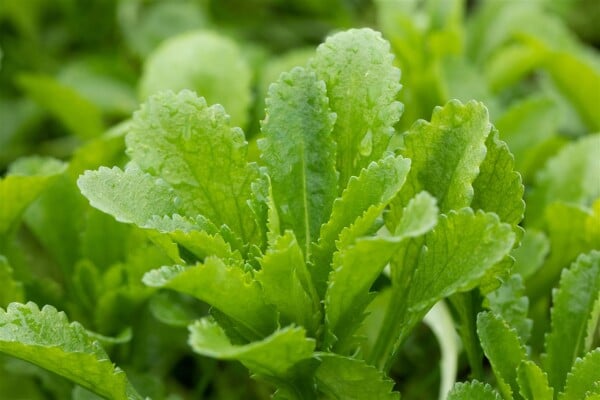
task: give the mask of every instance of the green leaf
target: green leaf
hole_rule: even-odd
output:
[[[21,304],[12,302],[6,310],[0,309],[0,351],[11,356],[23,359],[62,376],[90,390],[107,399],[124,400],[142,399],[129,383],[124,372],[112,364],[106,353],[95,340],[90,337],[82,326],[75,322],[69,324],[65,314],[50,306],[46,306],[41,310],[33,303]]]
[[[6,234],[13,229],[19,218],[27,207],[46,189],[51,185],[58,175],[66,169],[66,165],[56,159],[37,157],[31,157],[29,158],[22,158],[18,161],[12,164],[11,168],[6,176],[0,180],[0,235]]]
[[[583,358],[579,358],[574,362],[573,367],[567,377],[564,392],[559,395],[558,400],[574,400],[583,399],[587,392],[598,394],[598,382],[600,382],[600,348],[598,348],[586,354]]]
[[[408,298],[411,309],[415,311],[428,308],[444,297],[456,292],[469,290],[475,287],[487,270],[503,258],[510,250],[516,238],[509,225],[500,222],[495,214],[479,212],[475,213],[467,208],[457,212],[451,211],[447,216],[442,215],[435,229],[426,235],[425,242],[427,250],[421,254],[418,265],[413,277]]]
[[[361,228],[365,226],[369,229],[401,187],[410,168],[410,161],[401,157],[388,156],[381,160],[372,163],[356,177],[351,177],[346,188],[340,197],[334,201],[331,216],[328,222],[322,227],[318,244],[314,249],[316,269],[316,282],[325,282],[329,271],[327,267],[330,263],[340,234],[344,229],[352,229],[352,234],[348,236],[358,237],[367,233]],[[347,228],[353,226],[356,228]],[[346,241],[351,242],[348,238]]]
[[[477,329],[484,352],[491,365],[499,387],[505,398],[518,398],[519,394],[519,387],[517,381],[517,370],[522,361],[526,360],[527,355],[524,347],[521,343],[515,330],[509,327],[505,321],[500,317],[490,312],[481,312],[477,318]]]
[[[283,324],[295,323],[306,328],[309,334],[315,335],[321,318],[321,311],[320,300],[312,283],[311,277],[305,263],[302,251],[292,232],[287,230],[284,235],[279,237],[260,260],[261,270],[255,274],[255,278],[261,285],[266,301],[276,307],[283,317]]]
[[[330,36],[325,42],[317,48],[316,56],[309,62],[309,66],[317,73],[317,77],[325,82],[331,108],[337,115],[333,136],[337,144],[337,169],[340,173],[339,182],[339,192],[343,190],[352,176],[356,176],[371,162],[381,158],[393,133],[393,126],[400,118],[402,107],[395,99],[400,88],[400,72],[393,64],[393,56],[390,52],[389,43],[382,38],[381,34],[370,29],[364,29],[353,29]]]
[[[553,400],[553,396],[554,390],[549,386],[547,374],[542,371],[539,366],[532,361],[526,360],[527,361],[522,361],[517,370],[517,379],[520,389],[521,396],[526,400]]]
[[[488,384],[485,384],[478,381],[473,381],[466,383],[456,383],[452,389],[448,394],[447,400],[501,400],[501,396]]]
[[[205,100],[185,90],[179,93],[164,92],[150,97],[135,115],[131,130],[126,139],[128,155],[143,171],[163,179],[174,189],[174,203],[179,205],[183,215],[193,217],[201,214],[218,226],[226,225],[246,242],[251,242],[257,232],[253,216],[247,202],[251,197],[251,183],[259,177],[258,166],[246,162],[247,145],[242,130],[231,127],[228,116],[220,105],[208,107]]]
[[[528,210],[527,219],[528,224],[539,224],[547,205],[558,201],[586,206],[590,206],[600,195],[600,182],[597,178],[600,174],[600,165],[597,161],[600,157],[600,133],[584,137],[566,146],[554,157],[549,161],[544,168],[537,174],[534,188],[527,199]]]
[[[529,300],[524,294],[524,285],[521,276],[517,274],[513,274],[497,289],[487,295],[484,305],[494,313],[500,316],[506,321],[508,325],[515,329],[522,344],[526,344],[530,336],[533,322],[527,318],[529,309]]]
[[[581,357],[589,350],[587,338],[595,333],[596,325],[592,326],[590,331],[588,321],[592,320],[597,321],[600,314],[600,309],[594,307],[600,298],[600,252],[592,251],[591,253],[580,255],[570,268],[563,271],[558,288],[553,294],[553,305],[551,313],[551,327],[545,342],[546,355],[543,360],[545,368],[548,373],[550,383],[558,392],[562,391],[567,374],[572,364],[577,357]]]
[[[126,223],[133,223],[139,226],[143,226],[155,216],[171,215],[177,211],[174,191],[166,182],[140,170],[137,166],[130,164],[124,171],[116,167],[110,168],[102,167],[95,171],[87,171],[79,177],[77,183],[82,194],[87,197],[93,207],[113,216],[118,221]]]
[[[405,146],[401,153],[405,157],[411,159],[412,166],[405,185],[391,205],[391,210],[386,221],[387,225],[392,228],[400,221],[402,208],[417,193],[425,189],[437,198],[441,212],[445,213],[453,209],[459,209],[470,205],[474,195],[473,183],[479,173],[479,167],[486,157],[486,139],[491,129],[487,110],[483,104],[472,101],[464,105],[457,101],[451,101],[443,107],[435,107],[431,122],[419,120],[410,129],[404,138]]]
[[[424,192],[415,197],[407,206],[403,219],[399,225],[395,237],[371,237],[359,239],[351,245],[343,248],[335,254],[333,261],[333,269],[329,276],[325,301],[327,334],[326,339],[326,345],[332,345],[336,340],[340,340],[340,345],[347,345],[346,341],[351,338],[354,332],[364,317],[364,310],[372,299],[372,295],[369,290],[383,269],[402,244],[403,239],[419,236],[431,230],[437,221],[437,209],[434,198]]]
[[[522,238],[520,247],[512,250],[511,255],[515,260],[514,264],[511,272],[520,274],[525,280],[536,272],[543,264],[550,250],[550,242],[544,233],[533,228],[526,230]]]
[[[12,302],[21,302],[24,298],[23,286],[21,282],[15,280],[13,276],[13,271],[6,258],[0,255],[0,284],[2,288],[0,292],[0,307],[5,307]]]
[[[104,129],[102,118],[101,110],[95,105],[73,89],[48,76],[40,75],[25,74],[18,77],[18,85],[28,94],[26,95],[48,111],[61,122],[70,133],[82,139],[89,139],[100,135]]]
[[[263,340],[242,345],[236,345],[232,344],[221,327],[217,324],[206,319],[202,319],[189,326],[190,334],[189,343],[194,351],[202,355],[225,360],[238,360],[248,368],[253,373],[266,376],[277,377],[284,376],[289,369],[299,362],[311,357],[315,346],[315,340],[306,337],[304,329],[297,327],[288,327],[278,330]]]
[[[266,104],[266,117],[261,128],[266,138],[259,141],[259,146],[270,177],[274,201],[278,208],[281,228],[293,230],[307,258],[309,254],[311,242],[316,241],[321,225],[329,218],[333,201],[337,195],[335,163],[335,146],[331,133],[336,116],[329,111],[325,85],[310,71],[297,67],[288,73],[283,73],[277,82],[270,86]]]
[[[393,293],[392,300],[386,314],[385,321],[373,351],[368,357],[374,363],[382,368],[389,364],[400,345],[412,329],[436,302],[455,293],[471,290],[479,284],[488,270],[500,261],[512,248],[515,236],[510,225],[501,223],[495,214],[479,212],[466,208],[457,212],[452,210],[448,215],[441,215],[435,228],[425,235],[424,241],[407,242],[407,249],[398,252],[398,256],[393,259],[391,264],[392,272]]]
[[[264,337],[275,329],[275,314],[273,309],[267,304],[261,287],[250,275],[237,266],[228,266],[221,260],[212,256],[206,258],[203,264],[197,264],[191,267],[176,266],[166,267],[151,271],[145,274],[143,281],[147,286],[169,288],[195,297],[213,306],[233,319],[258,338]]]
[[[387,377],[375,368],[358,359],[350,358],[330,353],[320,353],[318,357],[322,360],[315,373],[317,388],[323,395],[323,399],[374,400],[385,400],[400,399],[399,393],[393,391],[394,383]]]
[[[499,216],[501,221],[511,224],[518,230],[517,225],[523,219],[525,210],[525,203],[523,199],[524,188],[519,173],[514,170],[514,159],[506,144],[498,138],[498,133],[494,128],[486,141],[487,153],[480,167],[479,173],[473,183],[474,195],[471,204],[472,209],[481,209],[488,212],[494,212]]]
[[[215,32],[207,31],[192,31],[169,39],[162,43],[145,61],[139,89],[140,98],[144,100],[160,91],[169,90],[178,91],[189,88],[207,100],[209,104],[221,104],[230,114],[234,125],[243,127],[246,123],[251,99],[251,71],[237,44],[231,40]]]

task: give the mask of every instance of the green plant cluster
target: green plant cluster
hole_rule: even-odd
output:
[[[600,57],[596,49],[599,3],[580,0],[516,2],[447,0],[305,1],[147,1],[4,0],[0,10],[0,398],[23,400],[68,399],[78,400],[299,399],[600,400]]]

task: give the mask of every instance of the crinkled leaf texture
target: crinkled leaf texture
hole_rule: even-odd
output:
[[[600,388],[598,382],[600,382],[600,348],[598,348],[588,353],[582,358],[578,358],[575,362],[567,378],[564,392],[559,395],[559,400],[573,400],[582,399],[587,394],[600,394]]]
[[[0,309],[0,352],[25,360],[62,376],[80,385],[109,400],[138,400],[142,399],[129,383],[124,372],[114,365],[96,340],[89,336],[86,330],[78,322],[69,323],[65,314],[50,306],[40,309],[32,302],[25,304],[11,303],[6,310]]]
[[[311,358],[315,345],[314,339],[307,338],[305,330],[299,327],[288,327],[277,330],[269,336],[261,340],[241,345],[232,344],[225,332],[218,324],[205,318],[196,322],[189,327],[191,333],[189,342],[193,350],[197,353],[219,359],[239,361],[254,373],[270,377],[283,377],[288,370],[301,361]]]
[[[320,353],[317,357],[321,359],[321,363],[317,369],[315,375],[318,390],[324,395],[324,399],[372,400],[398,400],[400,397],[399,393],[393,391],[394,382],[388,378],[374,367],[367,364],[362,360],[342,356],[331,353]]]
[[[447,400],[501,400],[501,397],[490,385],[482,383],[478,381],[472,381],[467,383],[457,383],[448,394]]]

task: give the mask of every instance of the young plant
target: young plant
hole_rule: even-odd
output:
[[[125,140],[130,161],[124,169],[103,167],[80,176],[78,186],[91,205],[121,221],[138,226],[171,258],[171,264],[144,274],[145,285],[182,292],[211,305],[210,314],[190,325],[189,345],[196,353],[219,359],[240,361],[258,379],[272,383],[277,399],[343,398],[348,399],[399,399],[387,374],[404,340],[436,302],[451,295],[457,304],[474,307],[470,291],[483,284],[488,292],[510,265],[509,253],[518,240],[524,208],[523,188],[507,146],[499,140],[483,103],[453,101],[435,109],[430,122],[418,121],[403,135],[393,131],[403,108],[397,100],[401,72],[394,66],[388,43],[370,28],[343,32],[328,38],[305,67],[297,67],[284,74],[269,88],[260,144],[261,164],[249,161],[243,131],[231,125],[225,110],[188,91],[153,94],[135,115]],[[106,354],[99,351],[77,324],[68,324],[57,310],[14,303],[0,318],[0,350],[50,369],[107,398],[139,398],[120,370],[106,369]],[[50,340],[42,322],[54,318],[60,322]],[[63,361],[59,366],[48,361],[53,353]]]

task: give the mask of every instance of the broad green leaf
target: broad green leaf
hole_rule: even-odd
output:
[[[583,358],[579,358],[574,362],[573,367],[567,376],[564,392],[559,395],[558,400],[576,400],[583,399],[587,392],[598,394],[599,392],[598,382],[600,382],[600,349],[598,348],[586,354]]]
[[[322,393],[324,399],[332,400],[337,399],[360,400],[390,400],[394,399],[398,400],[400,397],[399,393],[393,391],[394,383],[382,373],[372,366],[368,365],[362,360],[346,357],[330,353],[320,353],[318,357],[322,360],[315,373],[315,377],[318,391]]]
[[[50,306],[46,306],[41,310],[33,303],[23,304],[11,303],[6,310],[0,309],[0,352],[25,360],[62,376],[94,392],[107,399],[116,400],[135,400],[141,398],[129,383],[124,372],[113,365],[106,353],[96,341],[92,339],[81,325],[75,322],[69,323],[65,314]]]
[[[202,319],[189,326],[190,334],[189,343],[195,352],[205,356],[227,360],[238,360],[243,364],[253,373],[265,376],[281,377],[292,367],[300,361],[310,358],[315,347],[315,340],[306,337],[304,329],[297,327],[288,327],[280,329],[262,340],[242,345],[233,345],[221,327],[217,324],[206,319]]]
[[[316,241],[322,224],[326,222],[331,212],[332,203],[337,194],[335,163],[335,146],[331,133],[336,116],[330,112],[324,83],[318,80],[313,72],[298,67],[287,73],[283,73],[277,82],[270,86],[266,104],[266,117],[262,125],[262,131],[266,137],[259,142],[263,160],[267,167],[271,182],[274,201],[278,208],[281,228],[293,230],[306,256],[309,256],[311,242]]]
[[[593,252],[579,256],[569,269],[565,269],[561,276],[558,290],[553,292],[553,305],[551,313],[551,326],[545,342],[546,355],[543,360],[545,368],[548,373],[550,383],[558,392],[562,391],[567,374],[572,364],[577,357],[581,357],[590,349],[585,347],[587,338],[595,333],[596,325],[592,326],[592,332],[588,331],[588,320],[598,321],[599,308],[593,306],[600,300],[600,252],[594,250]],[[598,315],[593,315],[594,311]]]
[[[474,195],[473,183],[479,173],[479,167],[486,157],[486,139],[491,129],[487,110],[483,104],[472,101],[464,105],[457,101],[450,101],[443,107],[436,107],[430,122],[420,120],[414,124],[404,138],[404,148],[400,153],[411,160],[411,167],[406,183],[391,205],[391,211],[386,221],[387,225],[392,228],[397,224],[401,216],[402,209],[415,194],[424,189],[436,197],[441,211],[445,213],[453,209],[459,209],[470,205]]]
[[[518,398],[520,392],[517,380],[517,370],[522,361],[526,360],[527,355],[524,347],[521,343],[515,330],[509,327],[505,321],[500,317],[490,312],[481,312],[477,318],[477,329],[484,352],[491,365],[499,387],[505,398]]]
[[[203,264],[197,264],[191,267],[175,266],[162,268],[148,272],[142,279],[147,286],[168,288],[191,295],[213,306],[232,318],[258,337],[263,337],[272,332],[275,326],[275,314],[273,309],[267,304],[261,287],[250,275],[237,266],[227,266],[218,258],[212,256],[206,258]]]
[[[325,82],[331,109],[338,115],[332,135],[337,143],[336,152],[336,163],[339,174],[339,193],[345,188],[351,176],[358,176],[361,170],[371,162],[381,158],[393,133],[393,126],[400,118],[402,105],[395,100],[400,87],[400,72],[393,64],[393,56],[390,52],[389,43],[382,38],[381,34],[370,29],[364,29],[353,29],[333,35],[317,48],[316,56],[309,62],[309,66],[316,72],[318,78]]]
[[[485,384],[478,381],[473,381],[466,383],[456,383],[452,389],[448,394],[447,400],[502,400],[501,396],[488,384]]]
[[[12,228],[24,211],[44,190],[50,186],[59,174],[63,172],[66,168],[65,164],[57,160],[49,158],[33,157],[29,158],[23,158],[12,164],[11,168],[6,176],[0,180],[0,235],[8,233]]]
[[[577,205],[590,206],[600,195],[600,181],[598,177],[600,173],[600,163],[596,160],[600,159],[600,133],[584,137],[564,147],[556,156],[549,160],[544,169],[537,174],[534,188],[527,199],[528,209],[527,220],[528,224],[540,224],[540,220],[543,216],[546,206],[554,202],[560,201]]]
[[[401,343],[412,329],[436,302],[455,293],[471,290],[481,282],[487,271],[503,259],[513,246],[515,235],[510,225],[501,223],[495,214],[479,212],[466,208],[457,212],[452,211],[447,215],[441,215],[435,228],[426,234],[423,241],[412,243],[408,242],[408,246],[418,246],[399,253],[400,257],[395,257],[391,264],[394,289],[392,299],[386,315],[386,320],[375,347],[369,359],[382,368],[388,365]]]
[[[497,214],[501,221],[511,224],[518,230],[517,225],[523,219],[525,210],[525,203],[523,199],[524,188],[519,173],[515,171],[513,157],[506,144],[498,138],[498,132],[494,129],[486,140],[487,153],[480,167],[479,173],[473,183],[474,195],[471,204],[472,209],[481,209],[487,212],[493,212]]]
[[[315,335],[321,318],[320,300],[313,285],[312,280],[303,256],[302,250],[291,231],[287,231],[284,235],[279,237],[260,260],[261,270],[255,274],[255,278],[261,285],[266,301],[275,306],[283,318],[282,325],[292,323],[305,327],[310,334]]]
[[[135,115],[131,129],[126,138],[127,153],[143,171],[163,179],[173,188],[175,196],[172,200],[182,211],[182,215],[194,217],[201,214],[218,226],[226,225],[246,242],[251,242],[256,232],[255,222],[247,202],[251,197],[251,183],[259,177],[258,166],[246,162],[247,143],[241,130],[231,127],[228,116],[220,105],[208,107],[205,100],[184,89],[181,93],[164,92],[150,97]]]
[[[398,226],[395,237],[386,237],[363,238],[348,246],[343,248],[333,256],[333,269],[329,276],[328,287],[325,298],[326,320],[327,329],[326,344],[333,345],[335,341],[341,341],[340,345],[345,346],[364,317],[364,310],[372,299],[372,295],[369,290],[385,266],[401,245],[404,239],[419,236],[431,230],[437,221],[437,209],[435,205],[435,199],[424,192],[414,198],[407,206],[402,220]]]
[[[539,366],[532,361],[528,360],[523,360],[519,366],[517,372],[517,379],[520,389],[521,396],[526,400],[553,400],[553,396],[554,390],[549,386],[547,374],[542,371]]]
[[[5,307],[12,302],[21,302],[24,298],[23,284],[13,278],[13,271],[6,258],[0,255],[0,285],[3,289],[0,292],[0,307]]]
[[[350,178],[347,186],[340,197],[334,201],[331,216],[328,222],[322,227],[318,244],[314,250],[319,268],[324,268],[330,261],[336,246],[335,242],[344,229],[354,224],[363,216],[369,216],[362,225],[370,227],[402,186],[410,167],[410,161],[401,157],[388,156],[381,160],[372,163],[366,168],[362,170],[358,176]],[[364,235],[364,231],[353,236]],[[324,275],[326,278],[327,270]]]
[[[104,129],[102,118],[101,110],[95,105],[73,89],[48,76],[27,74],[19,76],[18,81],[19,86],[26,92],[28,96],[41,106],[47,110],[64,125],[67,130],[72,134],[82,139],[89,139],[101,135]]]
[[[524,285],[521,276],[517,274],[513,274],[497,289],[487,295],[484,304],[490,310],[504,319],[508,325],[515,329],[522,344],[526,344],[530,336],[533,323],[528,317],[529,305],[529,300],[524,294]]]
[[[500,222],[495,214],[479,212],[474,212],[467,208],[441,216],[437,225],[434,230],[426,235],[425,242],[427,250],[422,253],[413,277],[408,300],[411,309],[415,311],[430,307],[441,299],[455,292],[469,290],[476,286],[479,280],[487,270],[501,260],[510,250],[516,238],[509,225]]]
[[[176,212],[178,208],[174,191],[166,182],[140,170],[137,166],[130,164],[124,171],[115,166],[111,169],[103,167],[95,171],[87,171],[80,176],[77,183],[82,194],[87,197],[93,207],[113,216],[118,221],[143,226],[154,216],[170,215]]]
[[[237,44],[230,39],[215,32],[207,31],[192,31],[169,39],[161,44],[147,59],[144,66],[139,88],[140,99],[144,100],[160,91],[167,90],[179,91],[185,89],[193,90],[200,96],[207,99],[209,104],[221,104],[230,114],[234,125],[243,127],[246,123],[251,99],[251,71]]]

